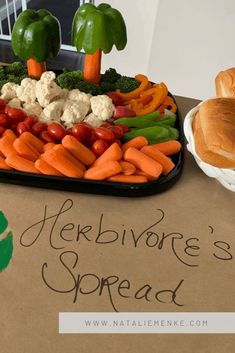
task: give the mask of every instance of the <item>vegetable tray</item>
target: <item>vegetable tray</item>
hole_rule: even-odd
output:
[[[13,184],[28,186],[44,188],[85,193],[131,197],[138,197],[151,195],[165,191],[175,184],[175,183],[179,178],[181,174],[183,166],[183,157],[184,153],[183,146],[183,125],[179,110],[177,113],[177,118],[175,127],[179,130],[179,140],[182,145],[182,150],[172,157],[175,167],[167,176],[161,176],[158,180],[149,182],[136,184],[102,181],[97,181],[64,177],[58,177],[46,175],[4,170],[0,170],[0,181],[3,182]]]

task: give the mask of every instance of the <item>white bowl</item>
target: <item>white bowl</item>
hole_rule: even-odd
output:
[[[184,133],[188,142],[187,147],[188,151],[194,156],[195,160],[198,165],[203,171],[209,177],[217,179],[224,187],[234,192],[235,192],[235,170],[233,169],[218,168],[211,165],[202,161],[195,151],[194,137],[192,128],[192,124],[194,117],[200,106],[203,102],[200,103],[200,104],[188,112],[185,118],[184,123]]]

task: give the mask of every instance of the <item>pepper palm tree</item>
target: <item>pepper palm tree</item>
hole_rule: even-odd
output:
[[[39,79],[42,73],[46,70],[46,66],[45,62],[47,58],[54,57],[58,54],[61,44],[61,28],[58,19],[45,9],[41,9],[37,11],[28,8],[19,15],[14,25],[12,33],[12,47],[14,54],[22,59],[27,61],[28,71],[28,75]]]
[[[102,53],[110,53],[114,44],[118,50],[122,50],[125,48],[127,41],[126,24],[121,14],[118,10],[113,8],[108,4],[103,3],[96,7],[90,3],[86,3],[79,7],[74,16],[72,26],[72,42],[76,47],[77,51],[84,49],[85,54],[84,71],[84,80],[95,83],[99,83],[101,74],[100,75],[101,67],[101,59]]]

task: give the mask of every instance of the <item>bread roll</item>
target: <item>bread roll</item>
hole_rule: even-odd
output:
[[[216,95],[218,97],[224,97],[231,98],[235,98],[235,68],[231,68],[224,71],[219,72],[215,79]]]
[[[223,98],[208,99],[200,106],[199,111],[194,118],[193,129],[195,144],[195,148],[198,155],[203,161],[216,167],[223,168],[235,168],[235,99]]]

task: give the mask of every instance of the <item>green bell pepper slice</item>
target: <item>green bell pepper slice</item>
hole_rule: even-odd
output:
[[[85,54],[93,54],[96,50],[101,49],[105,53],[109,53],[114,44],[118,50],[123,50],[127,42],[127,35],[125,22],[121,14],[118,10],[113,8],[108,4],[103,3],[96,7],[96,6],[89,3],[86,3],[79,7],[75,14],[72,25],[72,43],[76,46],[77,52],[84,48]]]
[[[14,25],[12,32],[12,48],[15,54],[25,61],[31,58],[35,58],[38,63],[42,62],[49,58],[57,56],[61,45],[61,28],[58,19],[48,11],[44,9],[37,10],[27,9],[19,15]]]

